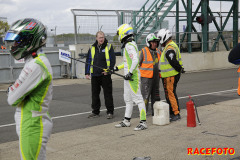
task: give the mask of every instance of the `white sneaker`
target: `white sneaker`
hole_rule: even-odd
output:
[[[134,127],[134,131],[138,131],[147,129],[147,123],[145,122],[140,122],[138,126],[137,125],[135,129]]]
[[[114,126],[117,128],[126,127],[130,127],[131,123],[130,125],[130,121],[126,120],[125,118],[123,121],[116,125]]]

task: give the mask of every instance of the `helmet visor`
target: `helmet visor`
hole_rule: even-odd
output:
[[[19,49],[23,46],[21,45],[24,44],[24,37],[21,36],[21,34],[17,34],[13,32],[8,32],[5,37],[4,39],[7,49],[9,49],[11,54],[14,58],[18,60],[22,58],[22,54]]]
[[[4,40],[8,49],[12,50],[14,48],[12,47],[16,47],[20,44],[19,40],[20,42],[21,36],[20,35],[13,32],[7,32],[7,34],[5,36]]]
[[[8,32],[5,36],[4,41],[19,41],[20,38],[19,34],[17,34],[12,32]]]
[[[16,52],[18,49],[19,44],[20,46],[20,42],[12,41],[5,41],[6,47],[6,48],[10,50],[11,55],[17,60],[21,59],[22,58],[22,54],[21,54],[18,52]]]

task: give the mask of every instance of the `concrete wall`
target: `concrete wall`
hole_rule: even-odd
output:
[[[186,71],[201,71],[206,70],[221,69],[232,68],[236,68],[237,66],[232,64],[228,62],[228,57],[229,51],[221,51],[217,52],[210,52],[204,53],[200,52],[188,53],[183,53],[181,54],[182,56],[183,65]]]
[[[183,65],[185,69],[185,71],[190,72],[194,72],[208,70],[226,69],[229,68],[235,68],[239,67],[228,62],[228,57],[229,51],[218,51],[216,52],[209,52],[205,53],[199,52],[187,53],[183,53],[181,54],[182,56]],[[82,50],[83,48],[82,53],[87,53],[88,49],[91,44],[78,44],[76,47],[76,58],[78,58],[78,54],[81,53],[81,48]],[[84,75],[80,75],[84,73],[84,70],[82,64],[81,67],[81,71],[79,71],[78,70],[77,77],[81,78],[85,76]],[[116,65],[117,65],[123,62],[123,60],[122,56],[117,56],[116,59]],[[122,70],[117,73],[124,75],[123,74],[123,70]],[[118,78],[118,76],[114,75],[113,74],[113,78]]]
[[[229,51],[221,51],[219,52],[210,52],[204,53],[200,52],[188,53],[183,53],[181,54],[182,56],[183,65],[185,69],[185,71],[190,72],[195,72],[207,70],[214,70],[231,68],[235,68],[239,67],[228,62],[228,57]],[[121,56],[117,56],[116,62],[116,66],[117,65],[123,62],[123,60]],[[119,71],[118,72],[118,73],[123,75],[123,70]],[[113,74],[113,78],[118,78],[118,76],[114,75]]]
[[[183,53],[181,54],[183,63],[183,65],[186,71],[198,71],[209,70],[222,69],[231,68],[235,68],[239,67],[228,62],[228,57],[229,51],[221,51],[219,52],[209,52],[205,53],[199,52],[187,53]],[[122,58],[121,56],[117,56],[117,60],[116,64],[120,64],[122,62]]]
[[[222,51],[218,52],[210,52],[204,53],[200,52],[188,53],[181,53],[183,64],[185,71],[190,72],[194,72],[208,70],[214,70],[231,68],[235,68],[239,67],[228,62],[228,57],[229,51]],[[123,62],[122,57],[117,55],[116,64],[117,65]],[[123,70],[122,70],[117,73],[122,74],[123,74]],[[119,76],[113,75],[113,78],[117,78]]]

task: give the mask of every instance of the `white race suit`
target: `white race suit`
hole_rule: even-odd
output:
[[[133,102],[137,104],[139,109],[140,115],[140,120],[146,120],[146,110],[144,101],[141,93],[140,86],[140,72],[138,67],[139,63],[139,53],[138,48],[135,42],[133,40],[132,42],[128,42],[125,46],[123,53],[123,58],[124,62],[123,64],[118,66],[119,70],[120,69],[124,68],[124,75],[128,74],[130,72],[133,74],[131,78],[133,79],[133,81],[129,80],[124,80],[124,100],[126,104],[125,117],[127,118],[131,118],[132,113],[133,109]]]
[[[49,108],[49,104],[52,99],[52,69],[50,64],[45,54],[40,54],[34,59],[31,55],[25,58],[25,65],[18,78],[13,85],[9,87],[8,92],[8,101],[9,105],[16,106],[15,118],[16,126],[16,131],[19,138],[19,146],[21,158],[23,160],[46,160],[46,145],[51,133],[53,124],[50,116],[48,112]]]

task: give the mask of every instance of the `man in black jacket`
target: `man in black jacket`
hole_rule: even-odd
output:
[[[99,95],[101,90],[101,86],[103,88],[105,103],[107,110],[107,119],[111,119],[113,118],[114,108],[112,92],[112,82],[111,75],[109,71],[114,69],[115,62],[116,60],[113,47],[112,45],[108,43],[107,39],[105,39],[105,35],[102,31],[98,31],[96,34],[96,41],[89,49],[86,61],[85,69],[85,73],[86,79],[91,79],[92,101],[92,113],[87,117],[90,118],[99,117],[100,111],[101,103]],[[99,68],[91,66],[92,65],[88,65],[91,64],[95,66],[98,66]],[[100,68],[105,68],[103,69],[105,70],[101,69]]]

